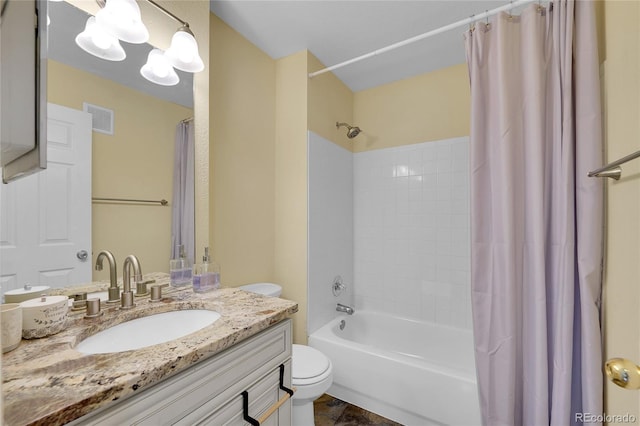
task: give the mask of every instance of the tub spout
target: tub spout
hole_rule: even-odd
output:
[[[349,315],[353,315],[355,311],[354,310],[352,307],[338,303],[335,311],[347,313]]]

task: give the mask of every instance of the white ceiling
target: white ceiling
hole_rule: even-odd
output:
[[[503,5],[509,1],[458,0],[211,0],[211,11],[275,60],[305,49],[310,50],[326,67],[446,25]],[[354,91],[358,91],[465,62],[463,36],[464,28],[459,28],[334,71],[337,76]]]

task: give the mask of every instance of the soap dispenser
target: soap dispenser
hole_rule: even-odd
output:
[[[195,264],[193,270],[193,280],[192,278],[194,292],[202,293],[218,289],[220,285],[220,269],[217,263],[211,261],[209,253],[209,247],[205,247],[205,252],[202,263]]]
[[[190,284],[191,282],[192,274],[191,265],[185,254],[184,245],[177,245],[179,256],[180,257],[170,260],[170,284],[174,287],[182,287]]]

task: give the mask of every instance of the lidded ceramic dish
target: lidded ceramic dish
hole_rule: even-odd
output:
[[[23,288],[16,289],[5,292],[4,295],[5,303],[18,303],[35,298],[37,298],[43,294],[47,294],[51,287],[48,286],[32,286],[29,284],[25,284]]]
[[[63,330],[66,326],[68,314],[68,296],[42,296],[42,297],[25,301],[21,303],[23,315],[22,338],[29,339],[45,337],[55,334]]]

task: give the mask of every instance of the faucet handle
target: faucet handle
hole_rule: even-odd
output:
[[[154,285],[150,287],[151,291],[150,301],[153,302],[157,302],[161,300],[162,300],[162,287],[164,286],[158,285]]]
[[[72,306],[72,310],[81,310],[86,308],[87,294],[87,292],[80,292],[70,296],[73,300]]]
[[[98,298],[91,298],[86,300],[87,307],[87,311],[85,317],[86,318],[95,318],[103,314],[103,313],[100,308],[100,299]]]
[[[140,297],[145,296],[149,294],[149,292],[147,288],[147,282],[143,281],[139,280],[141,281],[136,280],[136,290],[135,295],[136,297]]]
[[[135,306],[134,299],[134,295],[133,291],[124,291],[121,295],[121,305],[120,309],[130,309],[134,307]]]

